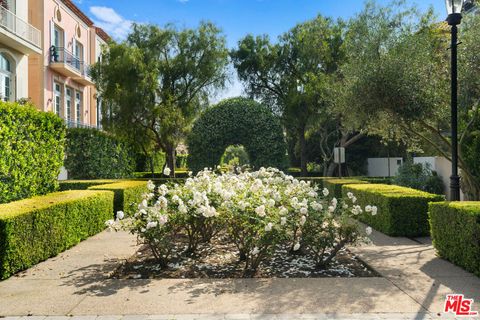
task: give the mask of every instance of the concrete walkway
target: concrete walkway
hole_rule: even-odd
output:
[[[133,236],[128,234],[104,232],[83,242],[77,246],[14,277],[0,283],[0,316],[14,316],[0,320],[20,320],[19,316],[32,320],[43,320],[47,314],[51,320],[72,319],[84,320],[197,319],[419,319],[454,318],[442,314],[445,293],[462,293],[469,298],[475,298],[475,310],[480,308],[480,279],[436,257],[430,244],[402,238],[393,238],[374,232],[372,244],[351,249],[384,276],[376,278],[274,279],[160,279],[118,280],[108,279],[111,272],[125,259],[135,253],[137,248]]]

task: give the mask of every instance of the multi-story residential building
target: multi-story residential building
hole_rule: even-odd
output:
[[[100,62],[102,58],[102,51],[103,49],[111,39],[109,35],[101,28],[95,27],[94,30],[95,37],[91,37],[94,42],[92,45],[93,50],[91,50],[91,61]],[[101,127],[102,107],[102,103],[101,99],[97,94],[97,93],[94,87],[91,96],[91,104],[96,105],[96,113],[91,115],[91,124],[95,123],[99,129]]]
[[[41,38],[41,31],[32,25],[28,18],[28,0],[0,0],[0,99],[8,101],[14,101],[23,98],[28,98],[29,94],[28,89],[29,85],[28,70],[28,55],[35,54],[41,54]]]
[[[41,54],[29,54],[29,97],[41,110],[54,112],[66,121],[67,125],[71,127],[96,127],[98,123],[97,109],[94,85],[89,75],[89,66],[94,63],[98,54],[97,42],[108,40],[108,35],[96,28],[91,20],[70,0],[29,0],[29,8],[32,24],[42,31],[43,37]]]

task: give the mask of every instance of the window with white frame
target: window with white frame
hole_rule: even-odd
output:
[[[82,98],[82,94],[81,92],[77,90],[76,93],[76,101],[75,99],[76,105],[76,121],[77,123],[81,123],[82,121],[82,102],[83,104]]]
[[[56,25],[55,24],[53,30],[53,34],[52,45],[53,45],[57,48],[63,48],[64,46],[64,33],[63,29]]]
[[[76,65],[75,65],[77,69],[81,70],[81,65],[83,62],[84,55],[83,52],[83,46],[80,42],[76,41],[75,40],[74,51],[75,61]]]
[[[0,99],[5,101],[9,101],[14,100],[14,80],[15,76],[13,64],[13,60],[8,57],[6,53],[1,53],[0,56]]]
[[[97,117],[97,123],[96,123],[98,127],[101,127],[102,113],[102,100],[99,96],[97,99]]]
[[[51,62],[59,62],[64,61],[65,58],[64,53],[64,33],[63,29],[56,25],[53,26],[52,37],[52,42],[51,44],[54,48],[49,49],[51,50],[50,55]]]
[[[62,113],[61,111],[62,109],[62,86],[60,83],[54,82],[54,113],[59,116],[61,117]]]
[[[73,90],[70,88],[68,87],[67,86],[65,91],[66,93],[66,119],[68,123],[72,122],[72,94]]]

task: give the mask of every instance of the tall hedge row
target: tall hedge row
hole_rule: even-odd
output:
[[[201,170],[206,167],[214,167],[218,165],[226,148],[231,145],[243,145],[249,156],[250,162],[254,168],[265,167],[276,167],[280,169],[285,169],[287,164],[286,151],[286,145],[280,121],[268,108],[250,99],[242,98],[232,98],[223,101],[203,113],[195,123],[187,141],[189,149],[188,168],[194,172]]]
[[[133,174],[135,167],[135,159],[129,145],[114,137],[104,132],[93,129],[79,128],[68,129],[67,135],[66,154],[65,166],[70,179],[114,179],[129,177]]]
[[[38,111],[32,106],[0,101],[0,204],[16,200],[44,194],[54,191],[57,187],[57,178],[63,162],[64,152],[65,128],[61,119],[52,113]]]

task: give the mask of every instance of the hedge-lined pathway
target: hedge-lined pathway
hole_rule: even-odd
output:
[[[68,315],[83,316],[77,320],[205,319],[435,319],[442,310],[444,297],[447,292],[464,293],[467,297],[476,299],[475,310],[479,310],[480,294],[480,279],[436,257],[430,243],[423,244],[403,238],[391,238],[376,232],[372,235],[374,244],[351,249],[363,259],[383,274],[385,278],[271,279],[242,279],[208,280],[164,279],[112,280],[107,277],[121,261],[134,253],[136,249],[134,238],[126,233],[113,233],[103,232],[71,249],[18,275],[0,283],[0,316],[52,315],[61,317],[47,317],[52,320],[72,320]],[[42,318],[24,317],[30,320],[42,320]],[[15,317],[1,320],[17,320],[21,318]]]

